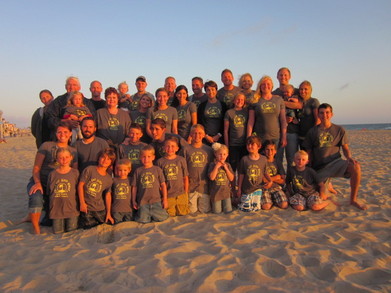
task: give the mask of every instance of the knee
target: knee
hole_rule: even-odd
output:
[[[304,211],[305,209],[305,207],[301,205],[293,205],[292,208],[298,211]]]
[[[265,204],[261,205],[261,208],[264,210],[270,210],[272,206],[272,204],[268,203],[269,204]]]
[[[279,208],[284,209],[288,208],[288,202],[280,202],[282,203],[278,204]]]

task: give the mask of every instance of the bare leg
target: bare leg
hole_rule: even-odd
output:
[[[331,179],[328,184],[328,191],[333,194],[337,194],[337,192],[333,187],[332,182],[331,184]]]
[[[289,204],[288,206],[288,202],[284,201],[286,202],[282,202],[278,204],[279,208],[284,209],[288,208]]]
[[[270,210],[272,206],[272,204],[268,203],[270,204],[265,204],[261,205],[261,208],[264,210]]]
[[[364,204],[360,204],[357,200],[359,187],[361,180],[361,167],[359,163],[358,162],[352,163],[350,162],[348,166],[348,170],[351,175],[350,182],[351,191],[350,200],[351,205],[355,206],[357,208],[362,210],[366,210],[367,208]]]
[[[301,205],[292,205],[292,208],[298,211],[302,211],[305,210],[305,207]]]
[[[31,213],[30,216],[31,222],[33,226],[34,234],[40,234],[40,229],[39,222],[41,214],[42,213]]]

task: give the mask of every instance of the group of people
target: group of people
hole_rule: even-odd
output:
[[[66,93],[54,99],[49,90],[42,90],[39,95],[44,107],[37,109],[32,118],[32,132],[35,137],[38,150],[33,167],[33,175],[27,187],[29,198],[29,216],[25,219],[31,221],[35,233],[40,234],[40,225],[52,225],[54,233],[61,233],[81,228],[89,228],[105,222],[113,224],[130,220],[141,222],[162,221],[172,216],[200,213],[230,213],[235,206],[245,212],[271,209],[273,205],[283,209],[289,206],[300,211],[307,209],[320,210],[328,205],[328,192],[335,192],[330,182],[331,177],[350,177],[351,192],[350,203],[360,209],[366,209],[357,199],[361,175],[360,164],[352,158],[344,129],[332,123],[332,106],[311,97],[312,89],[310,81],[303,81],[298,89],[289,84],[290,76],[289,68],[281,68],[276,75],[280,86],[274,90],[272,78],[263,75],[254,91],[252,76],[248,73],[242,75],[237,86],[233,84],[233,73],[228,68],[222,71],[221,80],[224,85],[220,90],[214,81],[204,82],[199,76],[192,79],[193,96],[184,85],[177,86],[174,77],[167,77],[164,86],[156,90],[155,95],[146,91],[147,84],[145,76],[136,77],[137,94],[129,95],[127,82],[120,83],[117,89],[109,86],[104,92],[105,99],[101,99],[102,85],[98,80],[90,83],[91,99],[86,98],[81,92],[78,78],[70,76],[65,82]],[[287,173],[283,165],[284,153],[286,158]],[[346,159],[341,158],[341,148]],[[41,219],[42,209],[45,213]]]

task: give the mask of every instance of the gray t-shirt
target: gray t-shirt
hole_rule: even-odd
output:
[[[208,101],[205,107],[204,116],[205,126],[204,124],[205,132],[205,133],[211,136],[215,136],[219,132],[221,128],[221,124],[224,117],[222,106],[220,101],[214,102],[216,103],[211,103]]]
[[[119,147],[119,156],[122,160],[122,158],[126,158],[130,160],[131,162],[131,172],[130,176],[132,176],[137,168],[141,166],[142,166],[142,164],[140,160],[140,153],[142,148],[148,144],[146,144],[142,142],[137,143],[139,144],[133,145],[131,144],[127,145],[121,144]]]
[[[204,102],[208,100],[208,97],[205,93],[203,96],[199,97],[200,98],[193,96],[195,95],[191,95],[189,98],[189,102],[190,101],[195,104],[198,109],[198,107],[199,105]]]
[[[280,123],[279,118],[281,110],[285,109],[285,105],[283,99],[279,96],[273,95],[271,99],[267,100],[262,98],[256,103],[252,105],[255,115],[255,121],[254,130],[259,137],[263,140],[278,140],[280,137]]]
[[[76,196],[76,190],[79,176],[79,172],[75,169],[71,169],[68,173],[64,174],[60,174],[55,170],[50,173],[48,179],[48,193],[50,200],[50,211],[49,213],[50,219],[63,219],[75,217],[79,215]]]
[[[138,111],[139,110],[135,110],[130,112],[131,121],[140,125],[143,131],[143,135],[146,135],[146,124],[147,112],[143,113]]]
[[[178,134],[182,137],[186,139],[188,138],[190,131],[192,119],[191,121],[191,114],[196,113],[197,115],[197,108],[195,104],[191,102],[187,102],[184,106],[177,106],[178,120]]]
[[[210,180],[209,187],[209,193],[211,197],[211,201],[218,201],[230,198],[231,187],[230,186],[230,182],[227,176],[227,174],[224,168],[220,167],[218,171],[217,175],[214,181]],[[216,164],[217,163],[213,162],[209,164],[208,173],[208,175],[212,172]],[[233,171],[230,164],[226,163],[228,166],[229,170],[233,173]]]
[[[244,156],[240,162],[238,171],[239,175],[244,175],[242,186],[242,193],[247,194],[251,193],[258,189],[261,189],[265,172],[266,172],[266,167],[267,161],[266,157],[261,155],[258,160],[253,160],[248,157],[250,156]]]
[[[148,109],[147,115],[147,119],[153,120],[157,118],[159,118],[163,119],[166,123],[166,133],[171,133],[172,131],[172,124],[173,120],[178,120],[178,115],[177,110],[173,107],[169,106],[167,109],[154,111],[154,109],[152,108]]]
[[[88,107],[85,106],[77,107],[73,105],[69,105],[71,106],[66,106],[65,109],[64,117],[67,115],[74,115],[78,117],[79,119],[81,116],[88,115],[92,115]]]
[[[102,108],[97,111],[96,124],[97,122],[97,130],[96,135],[106,140],[109,144],[113,144],[117,145],[123,142],[126,136],[129,132],[131,121],[129,113],[121,109],[118,109],[118,113],[114,115],[115,114],[110,114],[107,108]]]
[[[341,158],[340,150],[343,144],[348,144],[348,139],[345,130],[340,126],[332,124],[330,128],[324,129],[319,125],[311,128],[307,135],[303,145],[306,150],[310,150],[312,153],[312,166],[316,171],[331,162],[337,159]]]
[[[242,91],[241,90],[239,87],[233,86],[235,87],[231,90],[227,90],[223,87],[218,90],[217,95],[217,99],[226,104],[228,108],[232,107],[233,103],[233,100],[236,94],[237,94]]]
[[[78,168],[80,173],[82,173],[85,168],[92,165],[98,165],[98,161],[100,152],[109,147],[108,143],[103,139],[98,137],[95,137],[93,142],[86,144],[82,141],[84,140],[79,140],[75,142],[75,147],[77,151],[78,157]]]
[[[208,165],[213,159],[213,152],[212,148],[206,145],[202,145],[199,149],[191,145],[186,146],[184,149],[184,156],[186,160],[189,174],[189,191],[192,193],[197,191],[203,194],[208,194]]]
[[[294,194],[298,193],[306,197],[307,197],[317,191],[318,184],[316,172],[312,168],[306,167],[303,171],[299,171],[294,167],[290,167],[287,174],[286,183],[290,185],[292,189]]]
[[[129,109],[130,111],[134,111],[138,109],[139,103],[141,98],[144,94],[141,95],[140,95],[137,93],[136,93],[130,98],[132,98],[132,102],[130,102]],[[156,100],[155,99],[152,93],[146,92],[145,94],[147,95],[151,98],[152,101]]]
[[[141,206],[147,204],[152,204],[157,202],[161,202],[162,198],[161,194],[160,189],[161,184],[165,181],[164,175],[160,167],[156,166],[153,166],[149,168],[142,166],[136,170],[132,179],[131,185],[137,187],[137,191],[136,200],[138,205]]]
[[[185,159],[178,155],[175,159],[160,158],[157,162],[157,166],[162,169],[167,183],[168,197],[173,198],[171,197],[176,197],[185,193],[184,186],[184,177],[189,176]]]
[[[97,166],[88,166],[83,172],[80,177],[80,182],[84,182],[84,198],[87,205],[88,211],[100,211],[105,210],[105,206],[103,196],[110,190],[112,183],[112,177],[108,174],[103,176],[97,172]]]
[[[127,179],[113,178],[113,183],[111,188],[112,200],[112,212],[132,212],[131,203],[131,189],[129,179]]]
[[[317,110],[320,104],[317,98],[310,98],[306,101],[304,101],[300,98],[303,103],[303,107],[302,109],[298,111],[299,125],[299,132],[298,132],[300,137],[305,137],[307,133],[311,128],[315,126],[316,121],[313,114],[315,110]]]
[[[231,109],[226,112],[224,120],[229,121],[229,146],[243,146],[245,145],[247,125],[248,119],[248,108],[243,108],[245,109],[239,110]]]
[[[274,162],[267,162],[266,169],[266,173],[271,177],[278,175],[285,176],[285,171],[283,167],[282,162],[277,162],[277,160],[272,161]],[[278,185],[279,184],[273,183],[272,187],[277,187]]]

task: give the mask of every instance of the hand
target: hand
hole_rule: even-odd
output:
[[[280,141],[280,145],[281,147],[285,147],[287,144],[287,142],[286,137],[282,137]]]
[[[217,142],[220,138],[221,136],[217,134],[218,135],[216,135],[212,137],[213,141],[213,142]]]
[[[294,118],[290,116],[287,116],[286,119],[287,123],[289,123],[293,122],[293,120]]]
[[[39,183],[36,183],[31,187],[29,191],[29,195],[31,195],[37,192],[38,191],[40,191],[43,195],[43,188],[41,182],[37,182]]]
[[[107,215],[105,221],[106,223],[111,222],[109,223],[114,224],[114,219],[110,216],[112,215]]]
[[[267,189],[271,188],[273,184],[273,181],[268,181],[268,182],[264,184],[264,188]]]
[[[85,203],[84,201],[84,203],[80,203],[80,211],[86,213],[88,212],[87,207],[87,205]]]
[[[348,160],[348,162],[354,165],[359,164],[358,161],[357,161],[351,157],[346,159]]]
[[[136,202],[133,202],[132,205],[134,210],[138,210],[138,206]]]
[[[205,136],[206,141],[210,143],[211,145],[214,141],[213,137],[212,137],[208,135]]]

